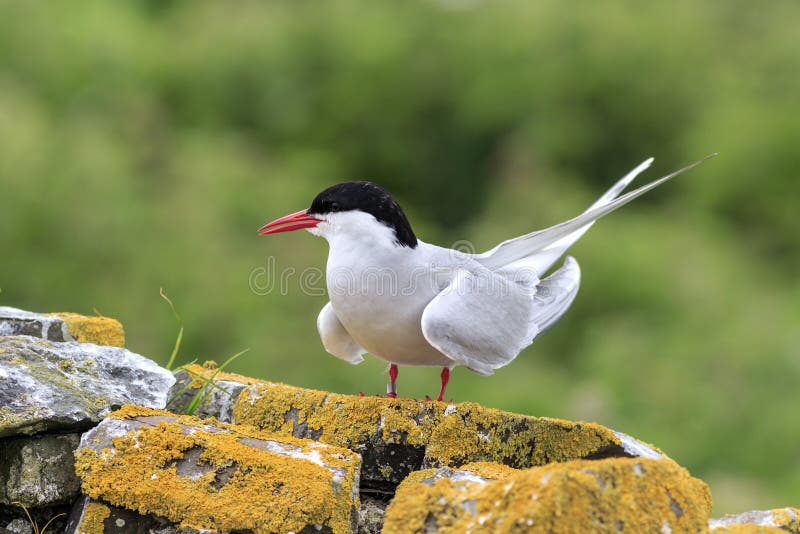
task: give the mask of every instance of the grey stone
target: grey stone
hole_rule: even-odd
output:
[[[709,520],[709,529],[713,532],[716,528],[724,531],[729,527],[739,525],[748,525],[772,527],[779,528],[791,533],[800,533],[800,510],[788,507],[779,509],[750,511],[735,515],[730,515],[720,518]]]
[[[33,534],[33,528],[29,521],[21,519],[15,519],[5,526],[6,530],[15,534]]]
[[[386,508],[388,505],[388,497],[385,499],[381,499],[368,495],[361,495],[361,505],[358,514],[358,521],[357,534],[379,534],[383,528],[383,522]]]
[[[65,530],[66,534],[80,534],[86,531],[84,522],[88,505],[102,505],[108,510],[109,514],[102,522],[104,534],[137,534],[141,533],[164,534],[186,534],[199,532],[193,529],[177,529],[166,519],[152,515],[141,515],[137,512],[95,501],[83,495],[75,504]]]
[[[9,532],[15,534],[34,534],[36,528],[40,532],[51,534],[63,532],[71,505],[59,505],[50,507],[34,508],[28,508],[27,513],[21,507],[0,505],[0,534],[5,534]]]
[[[60,318],[31,312],[9,307],[0,307],[0,336],[19,335],[26,335],[56,342],[74,341],[68,330],[66,323]]]
[[[233,411],[236,401],[241,393],[247,386],[238,382],[223,380],[215,380],[213,386],[209,386],[208,394],[192,414],[202,418],[213,417],[222,422],[234,423]],[[170,404],[166,408],[177,413],[184,413],[197,394],[206,395],[198,388],[189,387],[193,380],[191,376],[183,369],[175,373],[176,381],[169,393]]]
[[[77,448],[80,438],[78,434],[63,434],[0,440],[0,503],[5,504],[20,503],[29,508],[69,503],[79,494],[79,481],[74,471],[74,458],[73,451]]]
[[[638,457],[654,459],[664,458],[664,454],[656,450],[647,444],[640,441],[626,434],[616,431],[612,431],[620,440],[620,445],[625,455],[632,457]]]
[[[175,379],[172,373],[162,368],[149,359],[122,348],[73,342],[54,343],[29,336],[0,336],[0,438],[22,434],[31,435],[46,431],[58,431],[66,429],[82,429],[97,423],[112,409],[128,403],[163,409],[167,400],[167,394]]]

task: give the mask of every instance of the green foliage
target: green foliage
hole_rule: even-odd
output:
[[[712,485],[718,513],[797,503],[800,359],[798,351],[800,242],[798,168],[800,69],[799,5],[789,0],[752,5],[738,0],[655,2],[458,1],[214,2],[209,0],[117,3],[83,0],[69,3],[3,2],[0,6],[0,275],[2,303],[40,311],[100,309],[126,324],[129,348],[168,363],[174,324],[154,292],[165,286],[180,303],[188,330],[172,351],[204,358],[242,346],[256,347],[257,357],[235,361],[235,371],[300,385],[346,392],[383,390],[383,364],[372,360],[354,368],[324,354],[313,324],[324,302],[324,284],[309,267],[323,267],[327,247],[306,234],[257,239],[255,231],[264,221],[307,206],[315,193],[335,181],[370,178],[397,193],[422,239],[447,245],[457,239],[472,238],[478,248],[574,216],[619,176],[650,155],[656,156],[653,178],[716,150],[720,156],[603,220],[572,251],[583,267],[583,288],[572,310],[561,323],[495,377],[482,378],[458,369],[448,392],[453,397],[526,413],[595,420],[657,444]],[[437,386],[438,370],[403,368],[399,380],[401,394],[422,397]],[[252,291],[250,281],[256,268],[292,274],[267,295]],[[301,281],[319,291],[301,292]]]

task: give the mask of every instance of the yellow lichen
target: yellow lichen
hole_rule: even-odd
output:
[[[201,364],[189,364],[182,367],[194,378],[190,386],[195,389],[202,387],[206,379],[210,379],[213,375],[215,381],[229,381],[249,385],[260,383],[261,381],[257,379],[233,373],[223,372],[216,373],[217,363],[210,360]]]
[[[716,527],[712,531],[713,534],[749,534],[762,533],[766,534],[773,533],[783,533],[800,534],[800,509],[788,507],[785,508],[775,509],[764,512],[754,512],[754,514],[768,514],[770,525],[760,525],[753,523],[736,523],[729,525]],[[744,521],[748,519],[748,514],[744,514],[742,517],[732,516],[728,516],[722,519],[738,519]]]
[[[711,532],[711,534],[785,534],[788,532],[778,527],[757,525],[753,524],[735,524],[732,525],[714,528]]]
[[[324,447],[312,441],[273,435],[248,426],[217,423],[211,428],[206,420],[133,406],[125,406],[113,415],[120,419],[133,419],[150,425],[113,440],[114,451],[83,449],[76,454],[76,470],[82,481],[83,492],[91,497],[144,514],[153,514],[164,517],[185,527],[218,530],[249,529],[259,533],[299,531],[310,525],[328,525],[335,534],[349,532],[351,527],[351,509],[357,505],[357,489],[352,486],[361,461],[358,455],[343,449]],[[331,470],[310,460],[271,453],[248,444],[243,438],[272,441],[296,447],[305,454],[317,455],[323,464],[346,472],[338,488],[333,482]],[[195,480],[178,475],[176,464],[188,450],[201,448],[200,461],[209,466],[209,471]],[[232,474],[224,484],[214,486],[217,471],[228,468]]]
[[[523,416],[483,407],[474,403],[451,405],[440,402],[425,402],[408,399],[393,399],[342,395],[265,382],[254,385],[242,392],[234,409],[235,422],[251,424],[265,430],[291,435],[298,424],[304,425],[322,442],[353,449],[375,436],[384,441],[425,447],[427,460],[433,465],[458,465],[478,461],[494,461],[515,467],[526,467],[599,455],[620,446],[620,439],[609,429],[593,423],[579,423],[556,419]]]
[[[483,483],[460,480],[457,484],[446,478],[427,484],[403,484],[387,509],[383,532],[387,534],[437,532],[441,534],[472,533],[538,532],[559,533],[610,531],[639,532],[706,532],[711,502],[707,486],[670,460],[657,460],[637,458],[614,458],[594,461],[579,460],[520,470],[495,481]]]
[[[511,468],[510,467],[492,462],[473,462],[475,463],[466,464],[458,469],[462,471],[467,471],[483,478],[495,480],[502,479],[515,474],[519,472],[519,470]]]
[[[109,507],[101,503],[89,502],[86,506],[80,523],[76,530],[80,534],[103,534],[105,530],[104,522],[111,514]]]
[[[47,314],[62,319],[68,327],[69,334],[78,342],[121,347],[125,346],[124,330],[121,324],[114,319],[100,316],[88,317],[73,313],[64,312],[60,313]]]
[[[392,475],[394,471],[392,467],[387,465],[386,465],[379,467],[379,471],[383,477],[389,479]]]
[[[457,468],[457,472],[468,472],[488,480],[498,480],[506,478],[520,472],[520,470],[493,462],[473,462]],[[430,469],[425,469],[411,472],[400,484],[397,488],[395,492],[401,492],[416,484],[425,483],[429,485],[433,482],[439,469],[434,468]]]
[[[774,522],[785,530],[795,534],[795,533],[800,534],[800,509],[794,508],[782,508],[780,509],[771,510]]]

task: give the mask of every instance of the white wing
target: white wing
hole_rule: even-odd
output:
[[[327,352],[351,364],[357,364],[363,361],[363,355],[367,352],[355,342],[339,320],[334,311],[329,301],[323,308],[320,313],[317,320],[317,326],[323,345]]]
[[[652,159],[644,162],[616,184],[586,211],[575,218],[543,230],[533,232],[504,242],[487,252],[473,257],[476,261],[493,270],[510,270],[524,268],[532,269],[536,274],[541,275],[599,218],[613,211],[672,178],[692,168],[716,154],[712,154],[702,159],[620,197],[615,198],[637,174],[648,167]]]
[[[478,268],[472,271],[460,269],[449,286],[433,299],[424,310],[421,321],[423,335],[430,344],[455,362],[483,375],[490,375],[496,369],[509,363],[540,334],[558,320],[566,311],[576,295],[580,278],[580,271],[574,259],[568,258],[564,266],[539,284],[533,292],[525,286],[489,270]]]
[[[536,329],[535,333],[531,331],[532,340],[539,336],[555,324],[567,311],[577,295],[580,284],[581,275],[579,266],[574,257],[568,256],[561,268],[545,279],[536,288],[536,292],[534,296],[534,305],[530,320],[531,327]]]

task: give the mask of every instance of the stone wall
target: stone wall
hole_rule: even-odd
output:
[[[707,485],[653,446],[597,424],[512,414],[470,403],[457,404],[343,395],[273,383],[218,371],[213,364],[187,366],[173,373],[125,349],[122,325],[111,319],[70,314],[44,315],[0,307],[0,534],[33,532],[55,517],[46,532],[92,533],[184,533],[197,532],[310,533],[607,532],[800,532],[800,510],[790,507],[710,520],[711,496]],[[194,415],[184,415],[192,404]]]

